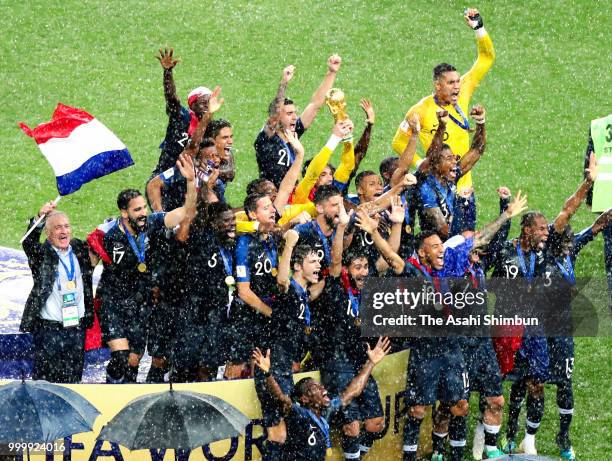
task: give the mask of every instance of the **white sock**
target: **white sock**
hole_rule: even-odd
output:
[[[535,446],[535,434],[531,434],[525,433],[524,442],[524,444],[531,446]]]

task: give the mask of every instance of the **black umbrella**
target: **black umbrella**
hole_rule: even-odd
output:
[[[171,386],[169,391],[147,395],[134,399],[115,416],[101,431],[98,439],[117,443],[131,450],[146,449],[191,449],[242,434],[250,419],[230,404],[214,396],[187,391],[174,391]]]
[[[0,443],[20,442],[39,443],[48,443],[78,433],[91,431],[95,420],[100,413],[93,405],[79,394],[71,389],[44,381],[13,382],[0,387]]]

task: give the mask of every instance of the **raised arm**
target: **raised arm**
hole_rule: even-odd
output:
[[[377,249],[378,249],[382,256],[392,268],[396,274],[401,274],[404,269],[405,263],[399,255],[393,250],[389,244],[381,235],[378,230],[378,220],[372,218],[368,215],[367,211],[363,209],[359,209],[357,212],[357,218],[356,225],[361,229],[370,234]]]
[[[164,93],[166,104],[166,111],[168,114],[177,112],[181,109],[180,101],[177,95],[176,88],[173,78],[173,68],[177,65],[180,60],[173,57],[173,48],[168,49],[166,48],[162,50],[160,47],[159,53],[156,57],[159,61],[163,69],[163,81]]]
[[[486,225],[481,231],[477,232],[474,241],[474,248],[483,247],[489,243],[504,224],[509,220],[527,210],[527,195],[522,196],[520,189],[515,198],[508,206],[505,211],[501,213],[495,221]]]
[[[305,152],[303,146],[295,133],[285,129],[285,134],[295,153],[295,158],[291,166],[285,175],[279,186],[276,197],[274,201],[274,206],[279,213],[282,213],[289,200],[291,194],[299,177],[300,171],[302,167]]]
[[[293,250],[299,239],[299,235],[297,231],[290,229],[284,234],[285,243],[283,251],[280,258],[277,279],[277,284],[282,287],[285,292],[288,290],[290,279],[290,274],[291,270],[290,263],[293,251]]]
[[[484,153],[486,145],[485,111],[484,107],[479,105],[474,106],[470,114],[476,122],[476,131],[474,135],[470,149],[460,160],[460,169],[462,174],[464,174],[471,170]]]
[[[350,219],[348,214],[347,214],[342,200],[340,204],[340,209],[338,217],[339,220],[336,229],[335,235],[332,243],[331,256],[331,263],[329,267],[329,273],[332,277],[336,277],[340,276],[342,268],[342,257],[344,246],[344,237],[345,231]]]
[[[149,181],[146,186],[146,195],[149,200],[151,208],[154,212],[159,212],[163,211],[162,200],[162,190],[164,187],[164,183],[159,174],[151,179]]]
[[[556,233],[561,233],[586,197],[597,176],[597,162],[594,154],[591,154],[588,167],[585,171],[585,178],[584,180],[574,194],[568,198],[559,214],[555,219],[553,225]]]
[[[370,344],[366,342],[368,359],[361,369],[359,373],[351,382],[345,390],[340,395],[342,406],[348,405],[351,401],[362,393],[373,370],[376,365],[381,362],[391,349],[390,339],[383,337],[379,337],[378,341],[374,349],[371,349]]]
[[[397,168],[393,174],[390,183],[393,186],[397,185],[402,179],[405,174],[408,173],[409,169],[413,162],[417,147],[417,143],[420,130],[420,125],[418,121],[418,118],[415,114],[409,121],[410,131],[410,135],[405,148],[400,157]]]
[[[389,217],[392,223],[390,235],[387,241],[389,246],[394,253],[398,254],[401,242],[402,224],[405,217],[405,210],[399,196],[394,198]],[[379,259],[376,262],[376,268],[377,272],[381,273],[387,270],[389,266],[386,259],[381,255]]]
[[[289,82],[293,77],[295,68],[292,64],[283,69],[282,74],[277,93],[273,101],[270,103],[268,111],[268,119],[264,128],[264,133],[269,137],[273,137],[279,128],[279,119],[284,102],[287,86]]]
[[[332,87],[341,65],[341,57],[337,55],[333,55],[328,58],[328,70],[326,75],[318,88],[312,96],[310,101],[300,116],[302,123],[306,129],[310,127],[314,120],[318,112],[324,103],[326,94]]]
[[[495,57],[495,52],[492,41],[485,29],[482,18],[477,9],[467,9],[464,17],[468,26],[474,30],[476,35],[478,50],[478,55],[477,59],[470,70],[461,77],[461,89],[460,98],[469,101],[473,93],[493,64]]]
[[[169,228],[174,228],[184,219],[188,212],[194,212],[197,201],[197,193],[195,187],[195,173],[192,158],[188,155],[181,153],[177,162],[177,167],[179,168],[182,175],[187,181],[187,190],[184,205],[165,214],[164,219],[165,226]]]
[[[375,112],[371,101],[365,98],[360,99],[360,105],[366,115],[366,124],[362,134],[354,149],[355,161],[355,166],[354,171],[357,171],[361,162],[365,157],[370,143],[372,129],[375,122]]]
[[[291,398],[284,393],[276,381],[274,377],[270,372],[271,367],[270,350],[266,349],[266,355],[263,355],[260,349],[256,348],[252,353],[252,357],[255,365],[261,369],[266,377],[266,384],[272,396],[281,403],[284,415],[287,415],[292,405]]]

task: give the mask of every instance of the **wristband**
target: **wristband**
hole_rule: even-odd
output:
[[[475,16],[468,16],[469,25],[473,30],[477,30],[482,28],[484,24],[482,18],[480,14],[476,14]]]
[[[485,120],[484,118],[480,121],[475,121],[476,124],[481,125],[485,124]]]
[[[271,376],[271,374],[269,370],[268,371],[264,371],[263,374],[264,377],[267,378]]]

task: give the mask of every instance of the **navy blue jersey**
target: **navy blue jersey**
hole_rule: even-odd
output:
[[[271,302],[271,298],[276,294],[277,290],[276,276],[278,268],[278,260],[277,245],[275,240],[270,234],[264,242],[258,232],[254,234],[244,234],[239,237],[237,241],[235,253],[235,258],[237,282],[250,282],[250,288],[256,295],[267,303]]]
[[[361,336],[361,330],[360,305],[361,297],[360,293],[346,287],[341,277],[327,276],[324,291],[316,301],[313,308],[313,321],[314,327],[313,336],[313,356],[319,364],[329,361],[348,361],[359,368],[367,359],[366,346]]]
[[[143,273],[138,270],[139,261],[126,235],[120,227],[120,218],[118,218],[114,226],[104,235],[104,249],[112,260],[112,264],[105,263],[100,283],[104,295],[116,298],[127,298],[143,290],[149,290],[153,287],[152,270],[153,256],[149,250],[151,244],[150,240],[164,227],[164,219],[165,213],[154,213],[147,216],[147,227],[144,234],[145,260],[148,269]],[[141,243],[138,235],[135,239],[137,243]]]
[[[321,461],[325,460],[328,445],[329,435],[326,435],[320,425],[308,410],[298,404],[293,404],[289,413],[285,418],[285,422],[287,427],[287,438],[283,448],[283,454],[282,459],[285,461]],[[338,411],[343,407],[339,397],[335,397],[330,401],[330,405],[322,411],[321,416],[327,424]]]
[[[262,128],[256,139],[254,145],[260,178],[264,178],[271,181],[278,187],[295,159],[295,154],[291,145],[286,142],[276,134],[269,138]],[[306,130],[300,118],[299,117],[296,122],[295,132],[299,139]]]
[[[211,229],[207,228],[201,229],[192,228],[187,242],[186,283],[187,287],[186,294],[188,300],[204,317],[211,311],[219,309],[225,312],[231,300],[231,295],[235,287],[226,283],[227,276],[235,276],[234,263],[234,247],[221,245]]]
[[[187,181],[181,173],[179,168],[175,167],[171,167],[156,176],[163,182],[164,186],[161,191],[162,201],[162,210],[168,212],[180,207],[184,204],[187,191]],[[225,182],[218,178],[213,189],[220,202],[225,202],[224,194],[226,187]],[[196,173],[195,181],[196,189],[201,187],[201,181]]]
[[[447,182],[444,184],[441,183],[431,174],[426,177],[424,181],[419,184],[419,190],[421,202],[423,209],[432,208],[439,208],[447,223],[450,225],[453,219],[455,198],[456,188],[455,184]]]
[[[272,351],[273,358],[279,349],[290,357],[293,362],[301,362],[308,350],[311,327],[311,320],[310,303],[308,299],[308,291],[299,286],[293,281],[290,285],[288,291],[279,295],[272,306],[272,314],[268,346]]]
[[[179,111],[167,111],[169,118],[165,137],[160,146],[161,152],[157,165],[154,170],[153,175],[154,176],[174,166],[180,154],[184,149],[187,144],[188,138],[188,130],[191,118],[189,110],[185,107],[180,107]]]
[[[295,226],[294,229],[299,235],[299,241],[314,248],[320,260],[322,271],[328,268],[331,264],[331,253],[333,241],[335,234],[335,228],[329,236],[324,235],[316,219],[315,219],[306,223]]]

